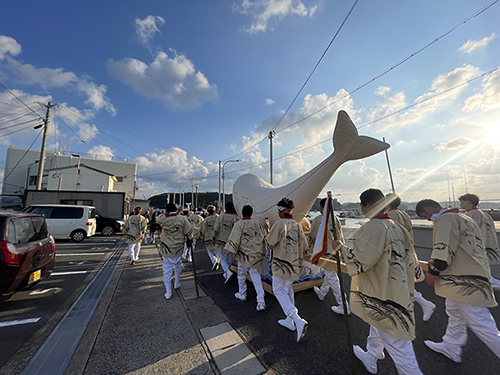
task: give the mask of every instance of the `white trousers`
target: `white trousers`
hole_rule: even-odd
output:
[[[214,265],[219,262],[219,258],[218,258],[213,250],[208,250],[208,249],[206,250],[211,261],[213,265]]]
[[[475,306],[449,299],[446,299],[445,303],[446,307],[446,312],[449,317],[445,335],[443,337],[443,343],[454,352],[461,355],[462,351],[462,346],[466,344],[467,340],[467,326],[471,329],[481,341],[485,343],[496,356],[500,358],[500,333],[490,312],[486,307]]]
[[[279,278],[272,275],[272,286],[273,292],[279,303],[283,311],[287,317],[292,317],[293,315],[298,313],[298,311],[294,304],[294,300],[293,281]]]
[[[195,237],[192,241],[192,248],[187,248],[189,247],[187,246],[186,242],[184,245],[184,249],[182,257],[190,261],[192,260],[192,250],[193,247],[194,248],[196,244],[196,239]]]
[[[492,276],[491,275],[490,281],[494,290],[500,290],[500,280],[497,279]]]
[[[219,251],[215,251],[215,253],[219,259],[224,272],[227,272],[229,269],[232,263],[232,253],[224,253]]]
[[[265,303],[264,299],[265,293],[263,289],[261,277],[257,269],[254,269],[246,267],[239,262],[238,261],[237,278],[238,278],[239,292],[241,294],[246,295],[247,291],[246,279],[247,273],[250,274],[257,296],[257,303]]]
[[[324,270],[324,278],[323,283],[320,288],[320,297],[323,298],[327,295],[330,289],[331,288],[336,300],[337,304],[342,305],[342,297],[339,279],[336,271]],[[347,296],[346,299],[347,302]]]
[[[129,256],[131,261],[135,261],[139,259],[139,254],[141,245],[141,241],[137,243],[127,245],[129,246]]]
[[[177,257],[175,258],[163,258],[163,266],[162,264],[164,282],[167,292],[171,294],[171,287],[172,271],[175,270],[175,275],[174,288],[178,288],[180,285],[180,278],[182,270],[182,257]]]
[[[367,352],[374,357],[378,359],[384,358],[383,352],[385,348],[393,360],[400,375],[422,375],[417,362],[411,341],[407,340],[399,339],[372,326],[370,326],[370,332],[367,341]]]

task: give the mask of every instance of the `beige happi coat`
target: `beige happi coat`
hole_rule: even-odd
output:
[[[478,225],[480,229],[484,248],[488,257],[489,264],[492,265],[500,264],[500,251],[496,233],[495,229],[495,225],[493,220],[490,215],[479,209],[472,209],[465,214],[472,218]]]
[[[187,218],[177,213],[177,214],[160,215],[156,220],[157,224],[161,226],[160,239],[161,241],[159,251],[163,258],[173,258],[180,257],[182,254],[186,240],[192,238],[192,227]]]
[[[390,219],[380,219],[374,218],[362,226],[355,236],[354,248],[350,248],[344,245],[342,249],[344,261],[351,276],[350,309],[355,314],[372,326],[399,339],[410,340],[415,339],[415,325],[413,301],[414,280],[423,281],[424,275],[416,258],[411,237],[407,230]]]
[[[239,220],[236,214],[222,213],[224,214],[219,215],[216,220],[214,226],[215,237],[216,239],[215,246],[215,250],[224,253],[230,252],[224,249],[224,248],[235,223]]]
[[[249,219],[245,218],[235,223],[228,240],[225,246],[225,250],[235,254],[235,260],[239,262],[246,267],[256,269],[262,269],[262,264],[263,256],[266,252],[266,248],[264,244],[264,238],[266,235],[266,230],[257,219]]]
[[[333,227],[331,219],[328,222],[329,228],[328,233],[327,250],[326,254],[334,254],[332,247],[332,242],[334,239],[334,231],[337,230],[337,238],[343,245],[345,242],[340,221],[336,216],[334,216],[335,224],[335,228]],[[310,250],[311,254],[316,240],[322,217],[322,215],[318,215],[313,221],[311,225],[311,230],[307,237]]]
[[[203,222],[201,228],[201,235],[204,241],[205,246],[206,250],[214,250],[215,248],[215,240],[214,242],[215,234],[214,226],[217,218],[217,214],[211,214],[213,215],[208,215]]]
[[[271,228],[265,240],[273,250],[272,263],[272,272],[273,276],[283,279],[295,281],[299,279],[302,272],[302,263],[304,254],[308,248],[308,243],[301,226],[298,222],[292,219],[283,218],[276,221]]]
[[[413,229],[411,219],[409,215],[405,212],[398,209],[392,209],[387,211],[387,213],[391,218],[394,222],[401,224],[411,235],[413,238]]]
[[[196,238],[201,238],[201,227],[204,220],[203,217],[195,213],[193,213],[188,217],[188,221],[191,223],[193,232],[192,237],[198,239]]]
[[[134,214],[130,216],[124,225],[123,230],[126,234],[126,240],[127,244],[132,244],[139,243],[142,239],[146,230],[147,224],[146,220],[143,216]]]
[[[446,212],[435,218],[433,232],[433,249],[431,259],[447,261],[448,267],[440,272],[439,278],[435,283],[435,291],[437,295],[454,300],[476,306],[493,307],[497,305],[490,282],[490,273],[487,254],[480,239],[480,229],[474,220],[463,214],[451,212]]]

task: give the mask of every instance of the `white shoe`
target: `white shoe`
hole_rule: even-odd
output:
[[[241,301],[245,301],[247,297],[246,294],[243,294],[238,292],[234,294],[235,297]]]
[[[261,302],[257,303],[256,309],[257,311],[261,311],[265,310],[266,306],[264,302]]]
[[[180,288],[180,283],[178,284],[174,284],[174,289],[176,290]]]
[[[317,296],[318,296],[319,300],[323,301],[325,297],[326,296],[322,296],[321,293],[320,288],[319,288],[315,286],[313,289]]]
[[[278,323],[284,327],[287,328],[292,331],[295,331],[296,329],[294,321],[289,317],[285,318],[287,319],[278,320]]]
[[[171,292],[166,292],[165,295],[164,295],[167,300],[171,298],[172,296],[172,292],[170,291]]]
[[[229,280],[233,274],[233,272],[228,269],[224,274],[225,279],[225,283],[224,281],[225,285]]]
[[[305,335],[307,330],[308,322],[305,320],[299,317],[297,313],[292,317],[295,324],[296,329],[297,333],[297,342],[299,342]]]
[[[360,346],[354,345],[353,348],[354,353],[357,358],[363,363],[367,371],[372,374],[377,374],[377,361],[376,357],[375,357],[369,353],[364,351]]]
[[[433,342],[425,339],[424,343],[427,347],[436,352],[442,354],[451,360],[457,363],[461,363],[461,355],[456,353],[453,353],[448,347],[447,348],[443,342],[439,343]]]
[[[341,315],[345,314],[344,313],[344,310],[343,305],[339,305],[337,306],[332,306],[331,309],[334,313]],[[347,308],[347,315],[350,315],[350,311],[348,307]]]
[[[436,307],[437,306],[433,303],[429,301],[428,300],[426,304],[421,306],[423,311],[423,321],[428,321],[431,317]]]

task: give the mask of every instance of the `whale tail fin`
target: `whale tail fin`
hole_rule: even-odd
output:
[[[342,154],[346,161],[349,160],[356,160],[368,157],[378,153],[389,148],[389,144],[367,136],[359,136],[357,129],[347,113],[341,109],[338,114],[337,121],[333,137],[334,152]]]

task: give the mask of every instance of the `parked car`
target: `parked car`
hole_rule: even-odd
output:
[[[96,231],[96,221],[95,217],[96,211],[95,207],[91,206],[75,205],[53,204],[35,204],[26,208],[23,212],[39,214],[45,217],[50,234],[55,238],[70,238],[75,242],[81,242],[86,238],[94,235]]]
[[[18,291],[34,285],[49,276],[52,272],[55,261],[55,242],[52,236],[48,233],[46,222],[43,216],[30,213],[22,213],[10,211],[1,211],[0,216],[0,302],[8,298]]]
[[[121,232],[122,227],[124,224],[123,220],[111,218],[96,210],[96,214],[95,216],[97,228],[96,227],[96,232],[101,232],[105,236],[111,236],[118,232]]]

